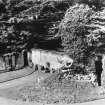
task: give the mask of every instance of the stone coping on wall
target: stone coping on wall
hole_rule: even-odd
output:
[[[12,80],[16,79],[27,76],[28,75],[32,74],[35,70],[34,69],[29,67],[26,67],[20,70],[13,71],[2,73],[0,75],[0,83],[1,83]]]

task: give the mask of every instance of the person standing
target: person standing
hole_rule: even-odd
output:
[[[101,86],[101,75],[103,70],[102,65],[102,57],[103,56],[99,55],[96,57],[95,64],[96,75],[97,83],[98,81],[98,86]]]

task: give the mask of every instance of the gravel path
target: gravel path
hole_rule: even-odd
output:
[[[30,75],[20,78],[9,81],[2,83],[0,83],[0,89],[8,88],[20,85],[21,84],[25,83],[34,79],[35,79],[35,72]]]

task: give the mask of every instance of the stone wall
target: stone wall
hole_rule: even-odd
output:
[[[65,65],[67,63],[69,63],[71,65],[73,62],[73,60],[68,56],[64,54],[62,54],[59,52],[49,51],[38,49],[31,49],[30,53],[29,51],[28,53],[28,57],[29,65],[31,61],[35,67],[35,65],[40,65],[46,67],[46,64],[49,63],[50,65],[50,69],[58,69]]]
[[[5,70],[5,65],[3,61],[2,56],[0,56],[0,70]]]
[[[3,71],[1,70],[7,71],[12,68],[14,69],[12,70],[21,69],[23,66],[24,68],[24,58],[23,53],[24,51],[20,52],[17,52],[7,53],[3,55],[0,56],[0,70]]]

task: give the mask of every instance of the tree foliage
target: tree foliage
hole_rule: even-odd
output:
[[[29,42],[30,38],[33,40],[36,39],[38,40],[36,43],[48,41],[48,39],[50,43],[55,37],[58,32],[58,36],[60,36],[62,40],[62,45],[67,53],[71,56],[77,61],[79,62],[84,61],[85,63],[85,58],[89,57],[94,51],[94,53],[98,52],[100,47],[97,46],[101,46],[103,50],[102,45],[104,45],[104,25],[103,27],[104,21],[104,10],[100,10],[99,8],[103,9],[102,8],[104,5],[104,0],[74,0],[58,1],[53,1],[37,2],[30,2],[25,2],[22,0],[2,0],[4,1],[0,4],[4,6],[4,10],[1,9],[1,14],[0,19],[1,17],[0,30],[0,43],[1,43],[6,46],[5,49],[9,46],[13,46],[15,45],[16,47],[22,45],[22,47],[25,43]],[[8,23],[9,20],[15,17],[17,21],[18,19],[20,22]],[[27,17],[31,17],[31,16],[35,17],[31,20]],[[35,18],[36,14],[38,16],[36,20]],[[93,7],[94,5],[96,8],[95,10]],[[79,4],[74,6],[74,4],[78,4],[77,3]],[[22,20],[22,21],[19,20],[23,19]]]
[[[80,5],[76,5],[76,6],[69,8],[66,12],[65,16],[60,25],[60,29],[58,35],[60,35],[62,39],[62,45],[63,45],[66,52],[70,54],[69,55],[73,57],[74,59],[79,60],[84,57],[84,50],[87,49],[87,43],[86,36],[84,36],[88,33],[87,32],[85,25],[88,24],[89,24],[90,20],[90,17],[93,13],[92,8],[91,10],[88,6]]]
[[[4,44],[5,45],[5,49],[2,50],[5,52],[11,52],[16,51],[20,48],[21,50],[21,48],[29,39],[32,35],[28,30],[26,30],[20,31],[15,28],[15,25],[8,25],[10,26],[5,25],[0,27],[1,28],[0,35],[1,33],[0,38],[0,43]]]
[[[1,28],[0,42],[5,44],[5,50],[9,48],[9,50],[13,51],[27,43],[31,40],[31,42],[34,42],[38,44],[41,42],[46,42],[46,39],[48,43],[51,37],[52,39],[57,32],[58,30],[58,25],[62,18],[63,18],[64,14],[64,12],[67,8],[68,4],[64,2],[57,2],[57,5],[55,1],[50,1],[42,3],[40,3],[40,5],[37,5],[37,1],[35,5],[29,2],[25,3],[20,0],[21,1],[17,0],[13,0],[8,1],[4,1],[6,2],[4,3],[7,10],[6,9],[6,13],[1,16],[1,24],[0,28]],[[24,11],[23,5],[24,7],[25,5],[28,9]],[[36,20],[36,14],[38,14],[38,18]],[[36,10],[37,8],[37,11],[33,11]],[[14,13],[15,10],[15,15]],[[38,41],[33,41],[36,40]],[[58,43],[57,40],[56,42]],[[38,8],[36,7],[38,6]],[[21,11],[20,9],[21,7]],[[11,49],[10,47],[11,45]],[[51,42],[52,44],[52,41]]]
[[[104,14],[105,9],[102,10],[97,12],[93,10],[89,6],[85,5],[76,5],[72,7],[71,7],[66,11],[64,19],[61,22],[59,26],[59,29],[58,36],[60,36],[62,40],[62,46],[64,47],[64,51],[72,57],[75,61],[76,62],[80,64],[81,63],[83,63],[85,65],[89,64],[88,63],[89,58],[99,53],[104,53],[105,49],[104,50],[105,42],[105,29],[104,25],[105,13]]]
[[[103,0],[74,0],[73,3],[74,4],[78,3],[81,4],[85,4],[91,7],[93,7],[94,10],[98,10],[102,8],[104,5],[105,7],[105,1]]]

